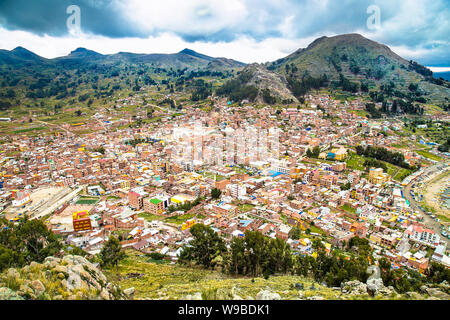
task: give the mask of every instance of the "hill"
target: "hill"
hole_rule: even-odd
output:
[[[18,47],[10,51],[6,50],[0,50],[0,65],[21,66],[29,66],[35,64],[44,64],[48,62],[48,60],[39,56],[28,50],[22,47]]]
[[[184,299],[189,300],[249,300],[253,299],[262,300],[362,300],[373,299],[377,300],[408,299],[444,299],[449,296],[437,289],[424,288],[425,292],[421,294],[415,293],[399,294],[391,287],[382,287],[375,296],[369,296],[366,285],[357,281],[350,281],[341,285],[341,287],[331,288],[316,282],[312,278],[294,275],[283,275],[271,276],[267,279],[260,277],[239,277],[227,275],[219,271],[202,269],[197,267],[188,267],[177,264],[173,265],[165,260],[153,260],[148,256],[132,250],[127,250],[127,257],[119,263],[119,269],[121,280],[116,283],[124,288],[135,288],[135,299],[151,299],[174,300]],[[114,283],[116,278],[114,269],[106,272],[107,277]],[[448,285],[443,283],[441,291],[448,290]]]
[[[357,86],[349,86],[346,91],[357,91],[361,89],[366,92],[370,89],[378,89],[382,86],[391,88],[405,95],[410,93],[409,84],[418,85],[415,94],[419,93],[429,101],[438,102],[444,101],[445,97],[450,97],[450,83],[432,77],[433,73],[428,69],[413,61],[409,61],[396,54],[387,46],[368,39],[358,34],[346,34],[333,37],[322,37],[315,40],[306,48],[298,50],[286,57],[267,64],[267,68],[285,76],[292,81],[299,81],[306,76],[317,78],[326,75],[332,87],[342,87],[343,79],[346,83],[353,81]]]
[[[91,64],[115,64],[119,63],[130,64],[150,64],[154,66],[163,68],[182,69],[186,68],[190,70],[204,69],[215,70],[216,65],[220,70],[229,69],[239,69],[245,66],[245,64],[231,59],[209,57],[209,56],[201,54],[189,49],[185,49],[177,53],[171,54],[141,54],[122,52],[115,54],[104,55],[85,48],[78,48],[66,56],[59,57],[54,59],[45,59],[22,47],[19,47],[11,51],[5,50],[0,50],[0,65],[20,66],[26,63],[29,66],[43,66],[76,67],[85,66]]]
[[[240,101],[245,99],[251,101],[271,104],[284,102],[287,103],[298,101],[287,87],[288,83],[284,76],[270,71],[262,65],[256,63],[246,66],[235,79],[225,83],[221,89],[217,91],[217,94],[229,96],[232,101]]]
[[[10,268],[6,271],[0,274],[0,300],[110,300],[127,299],[128,297],[119,287],[110,283],[102,272],[93,264],[83,257],[79,256],[66,255],[62,258],[51,257],[47,257],[42,264],[34,262],[21,268]]]

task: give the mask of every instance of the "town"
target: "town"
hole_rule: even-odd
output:
[[[246,101],[232,105],[225,100],[216,98],[210,111],[186,106],[180,114],[159,112],[160,121],[132,127],[133,119],[114,120],[99,110],[91,120],[74,125],[61,125],[55,134],[34,136],[18,135],[3,137],[0,147],[0,210],[7,221],[14,222],[26,216],[31,219],[43,219],[48,228],[63,239],[65,244],[82,249],[91,255],[98,254],[111,235],[118,237],[122,248],[144,253],[158,253],[174,263],[178,260],[183,246],[193,239],[189,229],[197,223],[209,226],[229,243],[234,237],[243,237],[247,230],[259,232],[265,236],[284,240],[296,254],[317,257],[312,241],[320,240],[328,252],[333,248],[342,248],[354,237],[367,239],[377,256],[388,258],[394,268],[409,268],[423,273],[432,261],[450,267],[447,245],[449,241],[449,223],[434,216],[419,203],[424,198],[419,186],[433,175],[448,173],[448,154],[434,151],[440,162],[410,150],[404,142],[427,146],[421,136],[402,136],[403,122],[392,119],[370,119],[364,115],[365,103],[361,98],[343,102],[333,99],[327,94],[312,94],[307,96],[304,104],[279,110],[268,105],[256,108]],[[403,166],[364,161],[364,153],[369,147],[403,155]],[[119,100],[117,107],[137,102],[139,95]],[[93,133],[79,135],[74,133],[74,127],[89,128]]]

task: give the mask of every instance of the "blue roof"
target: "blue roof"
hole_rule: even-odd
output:
[[[244,226],[248,226],[252,221],[250,220],[240,220],[240,224]]]

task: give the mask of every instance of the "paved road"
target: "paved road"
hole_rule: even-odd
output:
[[[413,184],[416,184],[415,188],[418,190],[422,190],[416,185],[421,182],[426,184],[429,179],[428,177],[436,176],[443,172],[443,168],[445,168],[445,164],[448,168],[449,163],[442,163],[442,162],[435,165],[429,167],[425,169],[423,174],[411,181],[408,185],[404,187],[403,193],[405,198],[409,201],[412,208],[416,211],[420,212],[424,218],[423,224],[441,236],[441,241],[444,240],[447,242],[447,247],[450,247],[450,239],[444,238],[441,234],[440,223],[434,220],[423,211],[419,208],[419,204],[417,201],[413,200],[410,194],[411,189]]]

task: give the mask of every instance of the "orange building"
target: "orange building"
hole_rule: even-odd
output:
[[[73,224],[74,230],[75,232],[82,231],[90,230],[92,229],[91,220],[89,216],[89,214],[87,210],[83,210],[85,211],[74,212],[73,215]]]

